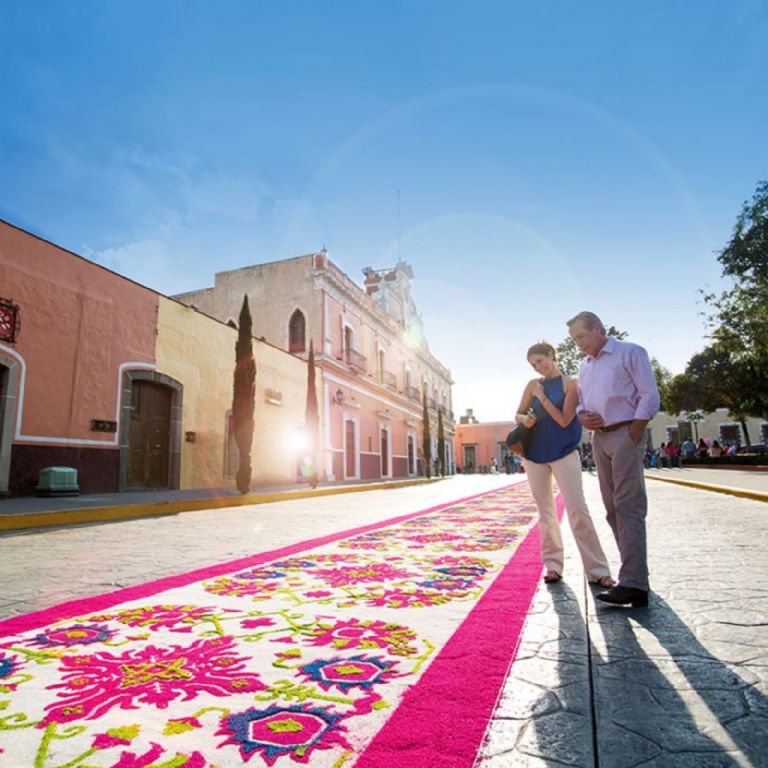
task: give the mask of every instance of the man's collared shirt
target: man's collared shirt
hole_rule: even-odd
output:
[[[588,356],[582,361],[579,372],[580,411],[585,410],[599,414],[607,425],[636,419],[649,420],[659,411],[660,397],[646,349],[632,343],[620,341],[610,336],[596,357]]]

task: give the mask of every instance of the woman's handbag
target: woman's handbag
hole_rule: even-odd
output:
[[[530,446],[533,436],[533,431],[536,425],[541,419],[547,415],[540,403],[538,399],[534,399],[532,406],[529,410],[537,420],[532,427],[527,427],[522,424],[518,424],[508,434],[505,442],[509,451],[517,456],[525,457]]]
[[[527,427],[522,424],[518,424],[514,429],[509,432],[506,438],[506,445],[509,451],[517,456],[524,457],[530,445],[533,435],[533,427]]]

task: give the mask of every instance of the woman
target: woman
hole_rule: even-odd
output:
[[[527,385],[515,418],[516,422],[535,427],[531,443],[523,460],[531,489],[540,514],[541,549],[545,570],[544,582],[551,583],[559,581],[562,577],[564,558],[562,536],[556,515],[552,484],[553,475],[563,495],[568,518],[589,582],[607,588],[614,585],[606,558],[596,533],[583,493],[580,462],[578,451],[582,428],[575,416],[578,402],[578,386],[575,380],[563,375],[557,366],[555,349],[549,343],[538,343],[529,348],[526,359],[543,379],[532,379]],[[534,400],[538,400],[537,408],[533,411]],[[535,411],[544,411],[537,419]]]

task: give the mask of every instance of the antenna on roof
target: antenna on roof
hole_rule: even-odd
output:
[[[400,190],[398,186],[397,191],[397,252],[398,262],[402,260],[401,255],[401,233],[400,210]]]

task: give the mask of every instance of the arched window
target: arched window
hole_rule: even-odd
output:
[[[304,352],[306,349],[305,318],[302,312],[297,309],[290,318],[289,327],[289,353],[295,353]]]

